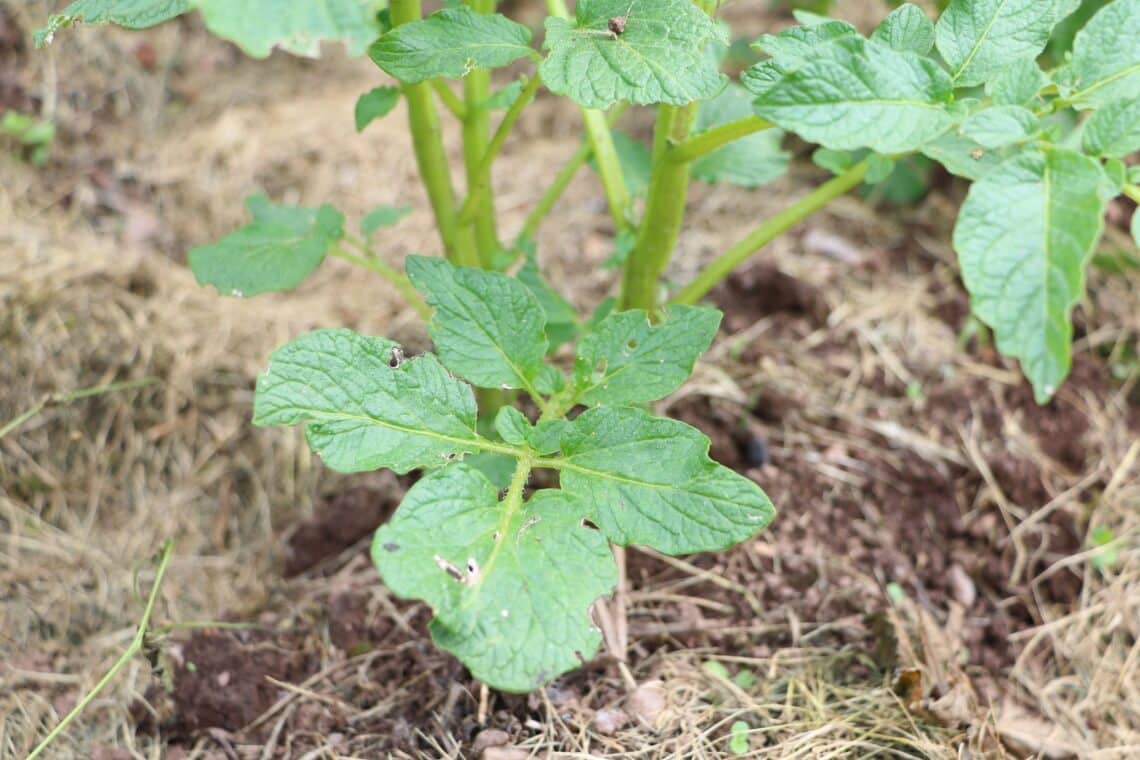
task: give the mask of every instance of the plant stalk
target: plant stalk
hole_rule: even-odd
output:
[[[689,184],[691,163],[671,161],[670,157],[675,145],[685,140],[696,112],[696,103],[683,106],[659,105],[653,152],[653,167],[644,216],[639,226],[636,243],[624,267],[619,309],[644,309],[652,315],[657,312],[659,279],[670,259],[682,226]]]
[[[670,299],[671,303],[692,305],[698,301],[752,254],[775,238],[792,228],[836,198],[845,194],[862,182],[868,169],[868,162],[864,160],[819,187],[803,198],[766,221],[712,262],[688,285]]]
[[[439,116],[432,94],[432,86],[426,82],[403,87],[408,109],[410,127],[417,164],[431,203],[446,257],[455,264],[476,267],[480,263],[473,230],[461,228],[457,223],[456,199],[451,179],[450,167],[444,147]],[[394,27],[420,19],[422,14],[420,0],[392,0],[389,4],[390,18]]]
[[[628,230],[632,227],[629,217],[631,206],[631,199],[612,138],[610,126],[603,111],[582,108],[581,111],[585,128],[603,186],[608,206],[617,232]],[[572,18],[565,0],[547,0],[548,13],[552,16],[568,19]]]
[[[459,226],[474,225],[474,236],[481,266],[489,270],[499,248],[490,175],[490,163],[483,160],[488,151],[490,131],[490,111],[485,104],[490,95],[491,71],[477,67],[463,78],[464,96],[463,147],[467,184],[467,198],[474,203],[470,213],[465,209],[459,213]],[[476,13],[489,14],[494,11],[495,0],[469,0],[469,5]]]
[[[436,93],[440,101],[456,119],[463,120],[466,118],[466,107],[463,102],[450,88],[444,80],[436,78],[428,81],[432,88]]]
[[[477,217],[483,197],[489,197],[491,191],[490,182],[490,171],[495,159],[526,104],[530,101],[541,84],[541,80],[536,74],[531,78],[510,107],[489,142],[485,144],[484,152],[476,166],[475,173],[479,182],[471,188],[459,214],[459,220],[461,224],[469,222]]]
[[[516,247],[526,240],[535,238],[541,223],[548,214],[578,171],[591,157],[593,150],[592,145],[586,139],[571,156],[555,176],[553,180],[525,221],[516,239]],[[607,125],[612,126],[629,105],[623,103],[610,110],[607,114]]]
[[[35,760],[99,694],[115,677],[122,668],[143,648],[149,627],[149,623],[161,584],[173,550],[173,542],[168,540],[164,544],[157,562],[155,578],[144,609],[143,614],[132,642],[111,668],[98,682],[29,754],[26,760]]]

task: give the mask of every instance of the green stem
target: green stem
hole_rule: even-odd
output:
[[[526,219],[516,241],[516,248],[525,240],[535,238],[539,227],[578,171],[589,160],[593,150],[589,141],[584,141],[559,171],[550,185]],[[612,109],[607,114],[607,125],[612,126],[629,105],[624,103]]]
[[[173,552],[173,542],[168,540],[164,544],[157,562],[155,578],[143,612],[142,617],[133,640],[127,649],[91,691],[87,693],[61,721],[28,755],[27,760],[32,760],[41,754],[66,728],[98,695],[115,677],[122,668],[143,648],[148,630],[149,622],[165,572]]]
[[[643,309],[652,314],[657,311],[659,279],[670,259],[682,226],[689,184],[691,163],[673,161],[670,157],[675,145],[686,139],[696,111],[696,103],[683,106],[660,105],[654,139],[653,166],[644,215],[639,226],[637,240],[624,267],[619,309]]]
[[[773,128],[775,125],[758,116],[752,115],[741,119],[725,123],[684,140],[669,152],[669,160],[673,162],[690,162],[731,142],[753,133]]]
[[[463,224],[478,218],[484,197],[490,197],[490,171],[494,161],[526,104],[532,99],[541,83],[541,78],[534,74],[508,110],[493,136],[485,146],[485,150],[476,166],[475,173],[478,183],[472,186],[459,214],[459,222]]]
[[[48,407],[121,390],[125,390],[149,386],[159,381],[156,377],[145,377],[139,379],[112,383],[99,386],[94,386],[60,394],[51,394],[7,423],[0,427],[0,439],[17,429]]]
[[[553,207],[579,170],[587,161],[592,152],[592,145],[588,142],[583,142],[556,175],[550,186],[539,200],[525,221],[518,237],[518,241],[529,239],[534,239],[543,220]]]
[[[767,220],[756,229],[708,265],[694,280],[671,299],[671,303],[684,304],[694,304],[752,254],[776,237],[787,231],[835,199],[845,194],[863,181],[868,167],[867,161],[862,161],[824,184],[794,204]]]
[[[366,252],[368,256],[359,256],[336,246],[330,247],[329,254],[333,256],[349,262],[378,274],[394,286],[412,308],[425,320],[430,320],[432,311],[406,275],[398,271],[374,255],[361,244],[355,244],[362,250]]]
[[[607,201],[616,229],[620,232],[631,228],[629,217],[631,199],[612,138],[612,134],[604,112],[590,109],[582,109],[581,113]],[[565,0],[547,0],[548,11],[551,16],[568,19],[571,17]]]
[[[451,180],[450,167],[443,143],[439,116],[432,95],[432,87],[429,82],[403,86],[408,108],[410,127],[417,163],[432,206],[441,240],[447,258],[454,263],[469,266],[479,266],[479,258],[473,231],[457,225],[455,195]],[[391,0],[389,6],[391,23],[396,26],[417,20],[422,16],[420,0]]]
[[[458,224],[464,227],[473,223],[475,240],[481,266],[490,269],[499,247],[490,174],[490,164],[482,161],[488,149],[490,130],[490,109],[485,105],[490,95],[491,71],[484,68],[476,68],[468,73],[463,80],[465,112],[462,129],[468,200],[475,199],[470,212],[465,208],[459,214]],[[468,0],[468,5],[478,14],[491,14],[494,10],[495,2],[491,0]]]
[[[1140,205],[1140,186],[1130,184],[1126,184],[1123,189],[1123,193],[1132,200]]]
[[[466,107],[463,102],[450,88],[444,80],[437,78],[430,80],[431,87],[436,93],[440,101],[454,117],[462,121],[466,118]]]

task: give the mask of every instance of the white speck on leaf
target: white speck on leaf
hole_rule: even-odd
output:
[[[440,555],[435,555],[433,559],[439,568],[461,584],[467,581],[459,569]]]
[[[509,613],[510,614],[508,609],[502,609],[500,615],[501,613],[501,617],[505,619],[509,617]]]

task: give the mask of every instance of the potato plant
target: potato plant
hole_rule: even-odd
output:
[[[1123,160],[1140,149],[1140,0],[1109,1],[1074,35],[1071,54],[1049,71],[1037,64],[1054,28],[1076,10],[1080,0],[951,0],[935,21],[919,6],[902,3],[867,37],[849,24],[798,10],[799,25],[754,41],[764,58],[733,82],[720,69],[730,36],[713,0],[579,0],[572,13],[563,0],[548,0],[543,43],[534,45],[532,30],[497,12],[494,0],[455,1],[425,18],[419,0],[270,0],[78,0],[48,21],[39,41],[78,21],[142,28],[196,9],[210,30],[262,58],[274,48],[314,56],[324,40],[342,40],[397,81],[363,94],[355,109],[358,130],[404,101],[417,164],[438,228],[442,257],[408,256],[403,273],[377,257],[369,241],[376,229],[398,222],[403,209],[379,208],[352,234],[336,207],[299,208],[250,197],[251,224],[188,255],[196,277],[225,294],[248,296],[295,287],[332,254],[391,280],[428,321],[435,352],[408,358],[394,341],[341,329],[317,330],[278,348],[256,386],[254,421],[260,425],[303,425],[311,447],[337,472],[423,470],[391,521],[374,537],[373,558],[384,580],[398,595],[423,599],[433,608],[432,637],[487,683],[506,690],[527,691],[590,658],[601,640],[588,609],[619,580],[610,546],[648,545],[670,554],[721,550],[752,536],[773,518],[773,507],[758,485],[709,459],[707,437],[681,422],[653,416],[646,406],[678,388],[716,332],[721,315],[697,303],[755,251],[853,187],[882,182],[905,155],[922,154],[972,183],[955,225],[954,244],[974,314],[993,330],[999,350],[1018,359],[1040,402],[1047,402],[1070,370],[1071,310],[1083,295],[1085,269],[1101,235],[1107,203],[1121,193],[1140,201],[1140,169]],[[780,141],[787,132],[819,146],[814,160],[836,176],[760,225],[680,287],[662,280],[681,231],[691,180],[763,186],[787,168]],[[586,318],[539,275],[533,240],[569,180],[588,162],[597,170],[614,226],[620,290]],[[543,88],[581,106],[583,145],[534,197],[534,209],[512,241],[503,241],[490,171],[523,110]],[[656,128],[649,148],[613,129],[612,121],[629,105],[656,108]],[[443,116],[455,118],[463,135],[465,193],[459,196],[441,136]],[[558,486],[527,491],[535,470],[556,471]],[[504,392],[525,395],[537,413],[526,417]],[[510,66],[513,79],[494,90],[490,71]]]

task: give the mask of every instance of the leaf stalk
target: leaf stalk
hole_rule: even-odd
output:
[[[862,182],[867,173],[868,161],[864,160],[819,187],[797,202],[770,218],[708,265],[692,282],[670,299],[670,303],[691,305],[697,302],[750,256],[775,238],[792,228],[836,198],[845,194]]]
[[[744,118],[725,123],[690,137],[677,144],[668,154],[668,160],[672,162],[691,162],[729,143],[754,133],[774,128],[774,124],[758,116],[751,115]]]
[[[602,183],[608,206],[617,231],[625,231],[632,228],[629,216],[631,205],[631,199],[613,141],[612,134],[604,112],[596,110],[583,108],[581,111],[584,124]],[[567,19],[572,18],[565,0],[547,0],[548,11],[551,16]]]

